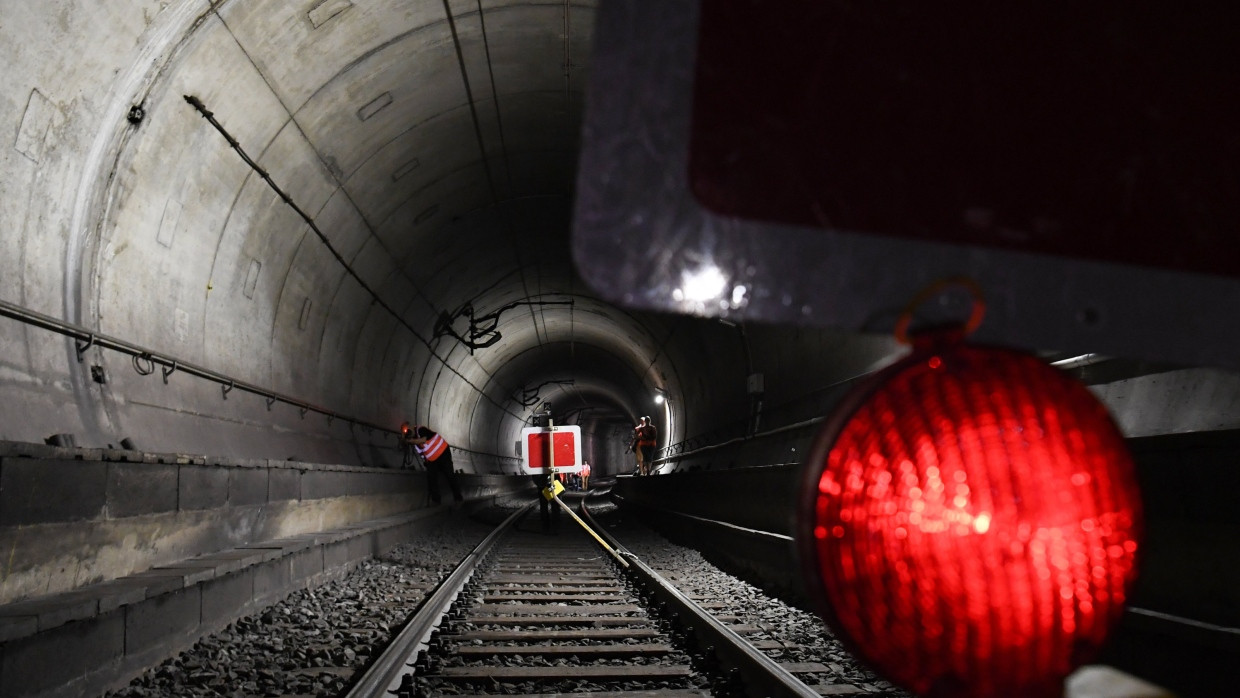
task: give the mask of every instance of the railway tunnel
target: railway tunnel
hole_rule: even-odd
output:
[[[670,197],[711,201],[709,171],[691,193],[677,172],[710,168],[687,157],[685,122],[703,118],[688,105],[728,98],[689,86],[697,42],[695,2],[654,10],[607,2],[405,2],[185,0],[118,3],[3,3],[0,111],[6,129],[0,202],[0,392],[0,541],[5,542],[3,694],[39,695],[57,686],[14,687],[39,655],[76,645],[72,622],[146,638],[142,647],[102,651],[77,673],[114,680],[211,625],[205,617],[159,629],[125,614],[133,588],[88,612],[71,595],[226,548],[365,528],[354,557],[429,511],[421,471],[404,468],[395,430],[405,419],[443,434],[470,498],[494,497],[521,487],[521,430],[545,407],[557,424],[577,425],[596,478],[620,477],[629,501],[673,509],[672,494],[701,493],[691,512],[790,536],[796,475],[824,418],[854,384],[907,352],[891,331],[900,307],[946,269],[976,277],[991,301],[978,339],[1023,347],[1085,382],[1105,404],[1136,452],[1150,516],[1145,598],[1156,648],[1188,636],[1224,656],[1237,649],[1235,514],[1223,496],[1234,489],[1240,387],[1230,317],[1240,299],[1226,243],[1208,235],[1234,221],[1237,179],[1224,168],[1183,176],[1204,195],[1186,205],[1205,245],[1151,266],[1151,255],[1072,255],[1073,237],[1057,248],[1012,249],[1020,233],[996,225],[999,251],[973,240],[831,237],[775,215],[768,231],[742,228],[758,215],[742,201],[686,209]],[[626,446],[637,419],[647,414],[659,430],[656,478],[638,481]],[[969,299],[946,295],[927,310],[955,319]],[[1196,674],[1226,672],[1203,649]],[[966,221],[990,223],[986,209],[968,209]],[[1206,57],[1233,68],[1231,53]],[[1174,684],[1174,668],[1152,678]],[[300,582],[283,578],[269,595]]]

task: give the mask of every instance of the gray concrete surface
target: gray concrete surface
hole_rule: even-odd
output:
[[[262,541],[307,535],[425,509],[431,504],[424,469],[384,469],[278,461],[237,461],[168,454],[59,448],[21,444],[0,444],[0,546],[6,559],[0,578],[0,606],[62,593],[140,573],[187,558]],[[464,497],[475,500],[526,487],[525,478],[472,474],[457,476]]]
[[[360,561],[383,552],[423,532],[447,513],[444,506],[353,523],[348,526],[258,542],[203,554],[107,582],[85,585],[78,590],[0,607],[0,695],[45,698],[81,695],[96,695],[188,647],[205,634],[222,629],[237,618],[278,601],[295,589],[311,587],[342,576]]]
[[[596,3],[483,2],[443,3],[261,2],[183,0],[102,6],[79,0],[4,4],[0,118],[14,137],[0,153],[1,300],[372,423],[394,427],[403,419],[434,425],[455,445],[494,459],[509,458],[529,409],[513,397],[546,381],[573,379],[574,385],[546,385],[536,397],[587,428],[590,460],[603,472],[623,466],[619,447],[637,416],[652,414],[666,445],[752,416],[759,398],[768,409],[869,370],[900,351],[890,338],[816,329],[744,324],[622,310],[597,299],[572,269],[567,235]],[[135,374],[126,355],[91,347],[78,362],[72,340],[4,318],[0,326],[0,439],[39,442],[53,434],[72,433],[80,446],[104,447],[126,438],[146,450],[381,466],[387,436],[237,392],[224,399],[218,385],[174,373],[167,380]],[[1122,422],[1146,434],[1236,426],[1236,381],[1188,372],[1174,382],[1104,394]],[[573,306],[515,306],[497,317],[498,343],[474,351],[447,336],[435,336],[435,320],[470,303],[480,316],[512,303],[569,300]],[[320,231],[345,264],[185,100],[193,94]],[[746,393],[749,375],[762,373],[765,395]],[[650,401],[657,387],[675,398],[662,408]],[[458,316],[451,328],[465,335],[468,319]]]
[[[641,312],[600,300],[573,266],[569,240],[596,1],[132,0],[0,1],[0,186],[0,301],[185,362],[382,427],[369,429],[221,386],[183,373],[140,375],[128,355],[95,346],[81,351],[65,336],[0,315],[0,440],[38,444],[59,433],[100,454],[63,468],[81,475],[58,501],[26,482],[5,495],[29,502],[28,516],[94,521],[84,538],[46,536],[50,549],[79,547],[69,560],[114,556],[124,568],[138,544],[107,542],[108,525],[92,519],[110,487],[133,488],[126,513],[164,522],[179,534],[143,529],[159,559],[221,504],[276,507],[307,487],[336,487],[274,466],[265,479],[246,467],[222,467],[214,459],[366,467],[399,465],[391,432],[402,420],[431,425],[456,448],[456,467],[473,474],[513,473],[516,441],[533,408],[550,401],[558,423],[579,423],[596,477],[632,469],[624,448],[637,416],[652,415],[663,447],[712,434],[724,439],[822,417],[853,378],[892,360],[904,350],[889,336],[897,307],[866,325],[873,333]],[[1161,367],[1092,386],[1132,437],[1240,428],[1236,375],[1214,369]],[[802,456],[749,445],[668,466],[717,470],[754,463],[797,463]],[[143,452],[189,454],[199,466],[147,479],[115,452],[125,439]],[[24,557],[23,594],[63,587],[79,575]],[[441,317],[456,335],[468,335],[467,303],[479,317],[496,312],[494,345],[472,348],[435,329]],[[298,209],[288,205],[184,96],[195,95]],[[310,530],[327,525],[312,498],[280,514]],[[633,175],[602,163],[590,176],[617,181]],[[666,391],[671,401],[655,405],[655,389]],[[746,388],[760,374],[762,393]]]

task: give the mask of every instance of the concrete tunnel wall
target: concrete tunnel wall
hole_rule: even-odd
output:
[[[474,6],[456,2],[451,24],[438,3],[397,2],[362,8],[349,3],[175,2],[104,8],[83,1],[6,8],[4,119],[19,137],[4,154],[4,243],[0,296],[12,303],[388,429],[406,418],[431,425],[460,447],[510,457],[513,429],[473,426],[479,405],[491,406],[499,420],[525,419],[511,405],[511,390],[539,375],[496,377],[507,357],[557,342],[610,345],[647,384],[671,373],[644,321],[600,305],[573,278],[565,246],[583,70],[564,78],[562,62],[584,66],[593,2],[565,7],[513,2],[488,4],[487,41]],[[235,391],[225,401],[220,386],[173,373],[167,382],[133,373],[127,356],[91,348],[80,365],[70,340],[5,320],[2,438],[39,441],[54,433],[73,433],[80,445],[116,444],[126,437],[141,449],[350,463],[391,464],[390,437]],[[502,345],[476,352],[432,332],[439,315],[471,302],[480,313],[517,300],[575,300],[566,320],[520,307],[501,317]],[[197,96],[255,161],[323,233],[357,278],[182,96]],[[603,377],[611,392],[636,402],[639,385]],[[144,111],[138,124],[125,119],[135,104]],[[94,366],[104,370],[106,385],[90,380]],[[454,49],[453,33],[460,39],[464,72]]]
[[[545,4],[504,0],[475,4],[396,1],[382,3],[178,0],[107,4],[61,0],[42,3],[5,3],[1,46],[0,117],[12,139],[0,152],[0,300],[388,429],[406,418],[431,425],[472,456],[460,460],[465,469],[501,469],[529,412],[512,398],[521,388],[572,374],[582,388],[548,387],[542,397],[588,423],[597,465],[622,470],[628,457],[614,449],[638,415],[653,414],[662,431],[660,445],[750,420],[758,406],[775,411],[891,359],[900,350],[889,337],[634,312],[603,303],[576,277],[566,245],[595,2]],[[127,437],[142,450],[392,466],[398,457],[390,435],[265,399],[182,374],[139,376],[123,354],[95,347],[78,355],[70,339],[6,318],[0,320],[0,439],[38,442],[55,433],[71,433],[82,446],[107,446]],[[1232,374],[1202,368],[1137,376],[1097,389],[1122,423],[1141,435],[1239,426],[1240,384]],[[499,342],[474,350],[434,331],[437,320],[470,304],[482,314],[514,302],[568,302],[573,306],[517,306],[498,317]],[[195,95],[331,244],[320,237],[183,97]],[[765,394],[747,393],[746,378],[762,373]],[[661,411],[649,400],[657,387],[673,396]],[[93,367],[101,367],[107,383],[92,380]]]
[[[654,387],[680,397],[658,418],[664,442],[745,417],[745,345],[734,331],[711,321],[628,312],[601,302],[576,278],[566,249],[580,96],[594,4],[489,3],[486,44],[474,5],[455,3],[453,27],[435,3],[352,3],[180,2],[117,7],[69,1],[11,8],[5,15],[4,119],[18,136],[2,160],[5,188],[0,297],[18,306],[388,429],[407,419],[437,427],[454,445],[489,458],[464,459],[464,467],[515,456],[513,445],[528,412],[511,400],[516,389],[570,374],[592,389],[548,392],[556,408],[591,410],[598,465],[618,458],[614,442],[643,414],[652,413]],[[142,450],[380,465],[394,464],[391,436],[236,390],[224,398],[220,385],[181,374],[139,376],[123,354],[91,347],[78,359],[72,340],[4,319],[0,438],[38,442],[55,433],[71,433],[82,447],[131,442]],[[470,302],[480,314],[522,299],[573,301],[573,306],[515,308],[498,318],[502,342],[476,351],[433,332],[437,318]],[[357,277],[353,277],[311,229],[183,98],[196,96],[239,144],[310,219]],[[465,71],[455,62],[453,28],[460,38]],[[137,104],[144,114],[135,124],[126,117]],[[90,377],[96,366],[107,379],[102,385]],[[801,366],[788,379],[798,384],[806,373]]]
[[[128,438],[142,451],[199,454],[227,458],[394,467],[400,461],[390,432],[404,419],[432,425],[458,449],[456,466],[471,472],[510,472],[516,441],[534,406],[520,401],[523,389],[544,384],[537,400],[552,403],[558,423],[581,423],[587,455],[600,475],[632,470],[623,447],[636,417],[651,414],[661,430],[660,447],[707,434],[719,440],[819,417],[849,380],[891,360],[903,350],[887,334],[763,324],[760,318],[721,320],[633,311],[601,301],[573,269],[568,243],[582,106],[596,3],[483,2],[435,1],[139,0],[125,3],[0,1],[0,183],[0,302],[149,349],[377,426],[372,429],[248,393],[180,373],[138,375],[129,356],[93,346],[79,356],[73,339],[0,316],[0,440],[39,443],[51,434],[73,433],[79,446],[102,447]],[[1129,437],[1240,428],[1240,382],[1234,373],[1205,368],[1154,367],[1093,384]],[[793,468],[803,456],[773,439],[695,459],[668,459],[663,470],[774,465]],[[516,306],[496,318],[497,342],[472,349],[435,328],[469,305],[481,316],[517,302],[573,304]],[[301,211],[300,217],[183,96],[195,95]],[[1173,455],[1159,462],[1164,474],[1194,465]],[[448,325],[459,335],[470,329],[460,315]],[[747,380],[760,373],[763,392],[750,393]],[[654,389],[666,390],[671,402],[656,408]],[[15,595],[34,593],[33,571]],[[367,499],[357,517],[382,513]],[[1228,524],[1214,530],[1221,541],[1235,530]],[[0,536],[24,535],[17,522]]]
[[[61,448],[26,444],[0,444],[0,546],[8,556],[0,583],[0,604],[62,593],[244,545],[339,529],[363,528],[380,519],[438,512],[425,507],[430,498],[427,479],[421,471],[275,461],[146,456],[118,450]],[[505,476],[458,476],[458,485],[467,499],[474,500],[527,494],[528,485]]]

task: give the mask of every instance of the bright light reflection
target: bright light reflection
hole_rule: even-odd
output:
[[[744,304],[746,299],[747,289],[745,285],[738,285],[733,288],[732,292],[731,305],[738,308]]]
[[[988,513],[983,512],[978,514],[973,521],[973,528],[978,533],[985,534],[989,529],[991,517]]]
[[[682,270],[682,286],[674,292],[674,297],[678,300],[701,303],[718,299],[722,296],[728,281],[715,265],[708,265],[696,271]]]

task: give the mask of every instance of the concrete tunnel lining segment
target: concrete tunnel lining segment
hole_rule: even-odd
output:
[[[613,452],[636,416],[648,412],[652,386],[670,390],[675,407],[663,438],[697,437],[758,420],[768,432],[807,421],[801,410],[829,405],[829,389],[902,352],[889,336],[791,324],[652,313],[616,306],[584,282],[570,247],[596,2],[450,1],[458,32],[453,37],[441,3],[396,1],[318,5],[271,0],[137,0],[129,3],[59,2],[6,3],[0,33],[0,118],[14,139],[0,144],[0,300],[171,356],[368,423],[394,428],[407,416],[448,433],[466,468],[508,467],[525,411],[500,409],[518,386],[573,376],[574,386],[553,386],[543,395],[577,413],[588,446],[623,466],[630,457]],[[102,448],[128,437],[143,451],[260,461],[284,475],[292,456],[312,470],[400,463],[390,435],[234,390],[178,372],[140,376],[131,369],[131,357],[95,345],[80,354],[74,339],[0,317],[0,440],[38,444],[51,434],[74,433],[80,446]],[[1240,378],[1228,371],[1163,365],[1100,380],[1093,387],[1129,436],[1173,441],[1150,467],[1187,492],[1180,436],[1240,429]],[[470,303],[483,312],[531,297],[573,299],[573,307],[515,311],[501,318],[502,343],[476,352],[432,332],[439,312]],[[396,313],[381,310],[294,214],[182,98],[198,94]],[[721,469],[750,462],[796,468],[797,449],[730,435],[670,463],[671,468]],[[1226,531],[1211,520],[1190,535],[1168,533],[1158,542],[1207,570],[1227,548]],[[1202,578],[1170,563],[1153,583],[1171,604],[1193,599]],[[1040,299],[1047,338],[1074,322],[1053,292]],[[633,178],[667,179],[590,159],[591,174],[625,188]],[[1215,580],[1219,607],[1234,617],[1231,571]],[[212,477],[220,463],[188,457],[189,482]],[[1159,310],[1176,308],[1174,284],[1158,275]],[[634,230],[655,225],[636,205],[624,215]],[[264,486],[242,476],[237,497],[248,503]],[[870,289],[864,270],[828,280]],[[1210,498],[1193,513],[1219,515],[1226,507]],[[676,268],[677,255],[657,249],[649,258]],[[1220,447],[1208,472],[1223,471],[1228,451]],[[816,263],[794,248],[786,257],[817,269]],[[762,393],[746,390],[753,375],[762,376]],[[389,469],[372,474],[379,479],[409,476]],[[136,124],[126,117],[136,104],[145,112]],[[1111,313],[1090,329],[1104,336]],[[666,487],[662,477],[635,486]],[[880,269],[880,254],[864,266]]]
[[[346,52],[313,51],[317,66],[338,65],[300,99],[284,87],[313,73],[288,48],[289,35],[268,35],[260,28],[289,20],[288,7],[220,2],[213,8],[178,2],[175,12],[155,16],[176,28],[136,37],[160,43],[142,50],[167,57],[144,78],[144,121],[118,128],[123,140],[107,155],[116,163],[100,181],[111,197],[82,228],[97,230],[93,268],[82,274],[95,287],[90,305],[100,327],[135,338],[149,338],[155,350],[228,366],[227,374],[262,385],[285,384],[310,401],[327,402],[381,423],[423,399],[422,411],[433,410],[431,395],[454,396],[462,389],[445,381],[428,352],[401,346],[396,320],[349,310],[367,301],[296,229],[302,227],[210,132],[176,104],[176,93],[193,84],[214,98],[209,108],[236,126],[238,141],[254,143],[260,165],[288,183],[289,196],[322,218],[337,200],[348,208],[394,200],[388,211],[423,207],[407,195],[409,180],[364,185],[361,177],[390,177],[364,168],[399,140],[406,146],[436,121],[433,112],[463,118],[468,112],[454,55],[441,53],[445,64],[437,69],[427,44],[444,44],[446,18],[410,17],[407,30],[367,35],[386,10],[378,7],[367,17],[360,7],[333,18],[334,33],[357,32],[351,39],[333,38]],[[474,83],[497,87],[477,112],[507,121],[503,148],[495,149],[494,122],[482,136],[493,165],[543,156],[522,147],[524,142],[561,143],[548,165],[572,151],[581,74],[564,84],[558,70],[545,71],[555,79],[540,88],[525,65],[562,59],[558,51],[528,50],[528,43],[563,31],[563,8],[507,2],[500,13],[520,16],[513,24],[498,16],[489,26],[486,47],[468,18],[458,18],[468,69],[482,70],[480,51],[519,61],[498,76],[474,75]],[[279,455],[290,443],[261,447],[262,437],[239,438],[234,430],[257,427],[258,419],[229,415],[237,403],[211,405],[203,389],[143,385],[102,354],[91,358],[114,378],[105,390],[80,380],[84,408],[98,423],[32,425],[25,438],[39,441],[47,430],[77,432],[82,443],[117,441],[125,434],[149,449],[207,450],[207,439],[160,439],[180,431],[214,431],[236,455]],[[477,267],[515,271],[527,285],[546,286],[545,254],[522,270],[505,258],[503,232],[475,231],[466,250],[446,242],[452,234],[403,236],[390,227],[381,245],[364,212],[342,227],[339,215],[328,215],[326,228],[335,241],[354,240],[344,254],[383,293],[426,298],[425,293],[400,294],[409,268],[436,269],[436,259],[479,258],[492,260]],[[478,162],[469,142],[428,133],[420,140],[419,189],[435,197],[448,193],[434,185],[453,173],[454,151],[473,161],[456,201],[463,213],[497,205],[509,229],[521,213],[478,192]],[[356,92],[390,74],[382,94],[397,95],[373,113],[355,114],[340,87]],[[418,375],[417,398],[386,388],[379,390],[388,408],[365,404],[390,375]],[[561,195],[547,199],[564,227],[571,177],[559,177]],[[203,227],[216,232],[214,271],[201,266]],[[450,350],[446,364],[474,374],[479,363]],[[454,281],[450,279],[427,309],[450,307]],[[552,340],[556,325],[533,320],[533,339]],[[550,29],[530,35],[530,13],[547,15]],[[600,335],[640,336],[640,326],[598,331]],[[323,460],[348,460],[349,447],[323,451]],[[296,337],[307,328],[321,334],[317,349]],[[572,328],[589,328],[588,296]],[[565,50],[584,64],[583,45],[574,37]],[[456,217],[440,203],[431,224]],[[492,287],[491,296],[469,296],[475,303],[503,300]],[[406,72],[410,56],[431,72]],[[350,167],[336,153],[366,156]],[[514,328],[506,328],[509,340],[532,341]],[[277,429],[305,430],[276,416]],[[445,105],[420,118],[417,110],[436,103]],[[578,33],[588,36],[590,21],[577,21]],[[554,102],[554,109],[537,107],[540,95]],[[588,5],[569,5],[570,12],[591,13]],[[302,46],[315,43],[313,28],[304,35]],[[268,324],[265,343],[252,330]],[[544,237],[566,240],[563,227]],[[545,129],[547,112],[561,128]],[[426,317],[411,305],[400,313]],[[559,251],[559,264],[567,268],[567,252]],[[414,259],[403,267],[386,259]],[[336,112],[335,127],[321,117]],[[349,14],[358,24],[346,31]],[[127,100],[118,94],[114,109]]]

